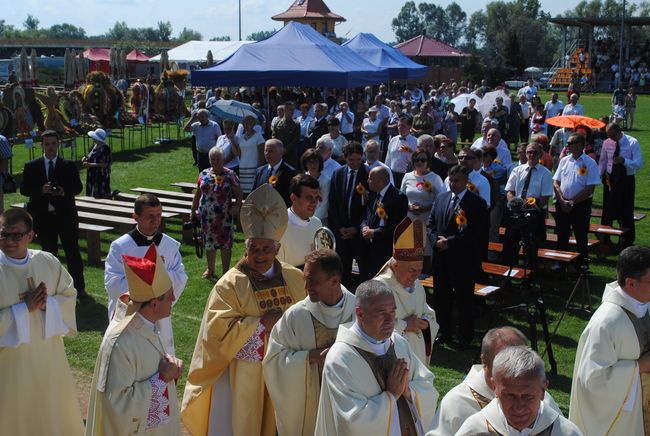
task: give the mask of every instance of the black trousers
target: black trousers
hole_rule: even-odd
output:
[[[207,153],[198,152],[197,157],[197,164],[199,172],[203,171],[211,166],[209,160],[209,154]]]
[[[452,337],[455,329],[453,320],[454,304],[457,308],[459,329],[458,336],[460,342],[469,343],[474,337],[474,317],[473,296],[475,280],[474,274],[470,271],[472,266],[468,266],[467,270],[461,272],[452,267],[452,262],[443,254],[435,252],[434,257],[443,257],[434,261],[434,291],[433,302],[437,320],[440,326],[440,336]]]
[[[337,238],[336,243],[336,251],[341,259],[343,267],[343,273],[342,282],[347,289],[351,291],[356,288],[352,274],[353,259],[356,259],[359,267],[359,276],[362,277],[366,269],[365,257],[362,253],[363,242],[361,240],[359,235],[358,235],[351,239],[345,239]]]
[[[622,195],[622,207],[618,215],[619,217],[618,221],[621,228],[626,229],[626,231],[621,239],[621,246],[626,247],[633,245],[635,240],[635,226],[634,213],[635,191],[635,175],[630,176],[626,176],[623,185],[625,189],[619,190],[618,195]],[[607,195],[604,195],[604,202],[603,207],[604,211],[601,223],[604,225],[612,226],[614,220],[608,216],[609,214],[604,212],[611,206],[608,203]]]
[[[78,293],[85,292],[85,282],[83,272],[83,264],[78,243],[79,235],[78,220],[72,218],[67,214],[46,213],[37,215],[34,220],[34,226],[43,250],[57,256],[60,238],[62,247],[65,253],[67,268],[74,281],[74,285]]]
[[[556,229],[558,237],[557,249],[563,251],[568,251],[570,233],[573,231],[576,240],[577,250],[580,255],[580,263],[584,263],[588,256],[588,237],[591,211],[592,199],[588,199],[575,205],[570,212],[563,212],[558,204],[556,208]]]

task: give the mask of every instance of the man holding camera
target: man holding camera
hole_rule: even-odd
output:
[[[52,130],[46,130],[42,135],[43,157],[27,162],[24,167],[22,185],[20,190],[21,194],[29,198],[26,207],[34,220],[34,227],[43,250],[57,256],[59,237],[65,254],[68,269],[73,279],[78,298],[83,299],[90,299],[86,292],[83,271],[83,265],[78,244],[79,236],[79,221],[74,197],[80,193],[83,188],[78,170],[73,162],[65,160],[58,156],[59,142],[59,134]]]
[[[510,266],[518,250],[518,243],[522,237],[522,231],[527,231],[532,234],[530,250],[530,266],[534,265],[538,245],[546,239],[545,218],[548,201],[553,193],[553,185],[552,176],[549,170],[539,163],[542,152],[541,144],[531,142],[526,148],[526,154],[527,162],[514,168],[506,184],[506,197],[508,202],[509,216],[507,221],[503,254],[503,262]]]

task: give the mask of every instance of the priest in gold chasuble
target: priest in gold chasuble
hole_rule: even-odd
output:
[[[210,294],[205,309],[189,371],[181,409],[183,423],[192,435],[276,435],[275,416],[272,403],[264,382],[262,362],[272,328],[286,310],[305,297],[303,275],[300,270],[276,260],[281,238],[287,226],[287,209],[282,197],[266,183],[254,191],[246,198],[240,214],[246,245],[245,256],[232,268],[221,277]]]

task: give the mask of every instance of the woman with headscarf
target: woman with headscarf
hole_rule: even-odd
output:
[[[97,130],[88,132],[88,136],[92,138],[93,142],[93,146],[89,153],[82,158],[81,162],[83,167],[87,168],[86,191],[86,196],[97,198],[107,198],[111,197],[110,176],[111,176],[112,154],[110,148],[106,142],[107,134],[102,128]]]

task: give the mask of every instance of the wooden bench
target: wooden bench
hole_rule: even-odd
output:
[[[600,218],[602,217],[603,211],[602,209],[596,209],[592,208],[591,213],[591,217]],[[639,221],[645,218],[646,214],[639,212],[634,211],[634,217],[635,221]],[[554,205],[549,205],[548,210],[551,213],[555,213],[556,209]]]
[[[150,193],[159,197],[169,198],[171,199],[187,201],[192,201],[195,195],[188,193],[155,189],[149,188],[137,187],[135,188],[131,188],[130,191],[142,193]]]
[[[80,200],[87,203],[94,203],[120,207],[127,208],[132,212],[133,212],[134,201],[123,201],[107,199],[96,199],[92,197],[80,196],[75,198],[78,202]],[[184,208],[167,206],[168,205],[163,205],[163,213],[177,214],[169,217],[170,218],[180,215],[183,220],[189,219],[191,212],[191,207]]]
[[[550,242],[554,242],[557,243],[558,238],[557,234],[551,233],[547,233],[546,236],[546,241]],[[590,248],[600,244],[600,241],[596,239],[588,239],[588,245]],[[505,235],[506,228],[504,227],[500,227],[499,232],[501,236]],[[574,237],[570,237],[569,240],[569,244],[571,245],[575,245],[576,241]]]
[[[132,219],[133,210],[130,208],[121,207],[82,201],[77,200],[75,203],[78,211],[82,211],[117,217],[127,217]],[[162,218],[160,227],[160,231],[164,231],[166,226],[166,219],[177,217],[179,214],[168,212],[162,212]]]
[[[186,182],[174,182],[176,183],[171,183],[171,186],[173,186],[181,188],[182,192],[187,193],[193,193],[196,188],[197,188],[197,184],[196,183]]]
[[[541,259],[550,260],[566,263],[570,263],[579,257],[579,253],[548,249],[543,248],[539,248],[537,252],[537,257]],[[490,251],[501,252],[503,251],[503,244],[496,242],[489,242],[488,248]]]
[[[183,208],[187,208],[191,209],[192,201],[182,200],[173,199],[164,197],[158,197],[160,201],[164,208],[168,206]],[[139,195],[120,192],[117,196],[117,198],[122,199],[128,201],[134,201]]]
[[[131,218],[101,214],[83,211],[78,211],[78,214],[80,221],[102,225],[115,226],[122,233],[126,233],[132,229],[135,226],[136,222]]]
[[[501,289],[497,286],[494,286],[481,284],[476,283],[474,287],[474,296],[485,297]],[[424,288],[433,289],[434,285],[433,278],[434,277],[430,276],[420,281],[420,282]]]
[[[624,229],[619,229],[609,226],[598,224],[589,224],[589,232],[597,234],[600,234],[612,236],[622,236],[624,232]],[[554,219],[546,219],[545,222],[547,227],[556,228],[556,223]]]
[[[102,232],[110,232],[115,230],[113,227],[80,222],[79,227],[80,233],[85,234],[85,238],[87,242],[87,251],[88,263],[92,265],[101,265],[102,261],[101,259],[102,255],[101,250],[101,241],[100,236]]]
[[[100,225],[84,222],[80,222],[79,225],[80,234],[85,236],[87,243],[87,249],[88,263],[94,265],[101,265],[101,241],[100,236],[102,232],[110,232],[115,230],[113,226]],[[23,209],[24,207],[24,203],[11,204],[11,207]]]

